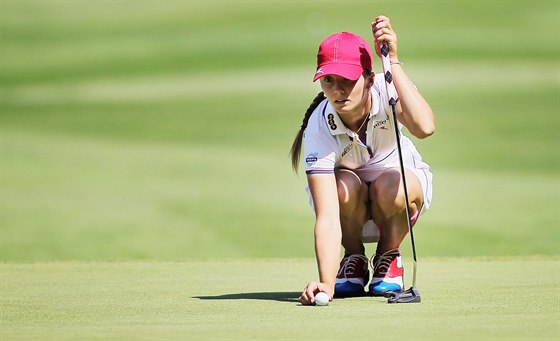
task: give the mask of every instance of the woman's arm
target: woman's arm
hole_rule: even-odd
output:
[[[419,138],[425,138],[433,134],[435,130],[435,124],[434,115],[430,106],[420,93],[416,87],[408,77],[398,59],[397,36],[393,30],[388,17],[382,16],[377,17],[373,26],[376,53],[381,57],[380,45],[386,43],[389,48],[389,57],[391,62],[392,77],[399,96],[399,101],[396,106],[397,114],[399,121],[415,136]]]
[[[313,302],[315,294],[321,291],[325,291],[332,298],[334,294],[334,289],[340,254],[341,240],[342,236],[340,223],[338,197],[335,175],[334,174],[314,174],[308,175],[308,184],[313,198],[315,209],[316,219],[314,231],[315,239],[315,250],[317,263],[319,274],[319,283],[315,282],[310,282],[306,287],[299,300],[304,304],[309,304]]]
[[[394,81],[399,97],[396,108],[399,121],[416,137],[422,139],[431,136],[435,130],[435,124],[434,115],[430,106],[407,76],[401,64],[393,64],[391,69]]]

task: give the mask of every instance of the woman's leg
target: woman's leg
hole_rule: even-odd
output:
[[[338,169],[335,174],[337,182],[339,204],[340,210],[340,219],[342,230],[342,243],[346,254],[363,254],[365,250],[362,240],[362,228],[369,216],[368,199],[368,185],[360,179],[355,173],[350,170],[344,169]]]
[[[374,295],[382,295],[388,291],[398,291],[403,289],[403,270],[399,248],[401,243],[408,231],[408,225],[406,221],[406,209],[404,189],[399,169],[389,169],[381,174],[370,186],[371,208],[375,222],[382,230],[375,257],[373,259],[374,274],[369,287],[370,292]],[[421,184],[416,175],[409,170],[405,170],[406,174],[407,186],[411,217],[417,214],[418,209],[423,206],[423,193]]]
[[[378,243],[377,252],[381,254],[387,251],[398,248],[408,231],[406,220],[406,208],[403,184],[401,180],[400,171],[397,169],[389,169],[384,172],[374,181],[370,187],[371,208],[376,224],[382,228],[381,238]],[[423,206],[423,194],[420,182],[415,174],[409,170],[405,170],[406,174],[407,186],[411,217]]]
[[[368,200],[368,186],[352,171],[345,169],[338,169],[335,173],[338,191],[338,196],[340,212],[340,219],[342,231],[342,243],[345,250],[345,255],[341,261],[336,280],[335,289],[335,296],[340,297],[364,295],[364,288],[369,280],[368,259],[365,255],[365,249],[362,240],[362,228],[369,215]]]

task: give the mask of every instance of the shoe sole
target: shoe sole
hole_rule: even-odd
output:
[[[368,291],[367,294],[367,296],[380,297],[385,297],[385,293],[389,292],[391,291],[380,292],[382,291]]]
[[[365,296],[366,294],[364,287],[364,286],[354,283],[348,282],[344,282],[346,283],[340,283],[335,285],[335,290],[334,297],[337,298],[352,297],[356,297]]]
[[[375,296],[384,296],[388,292],[399,292],[403,290],[404,289],[397,284],[382,282],[373,287],[378,286],[384,283],[383,288],[382,290],[376,290],[371,288],[371,285],[369,288],[368,295]]]

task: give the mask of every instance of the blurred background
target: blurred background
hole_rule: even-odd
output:
[[[307,203],[304,172],[292,173],[288,152],[307,106],[321,88],[312,82],[318,45],[329,33],[352,30],[371,41],[370,22],[381,13],[390,17],[399,38],[399,54],[407,72],[435,110],[437,133],[427,140],[414,140],[434,174],[434,204],[416,226],[418,256],[465,256],[554,255],[559,253],[559,144],[559,4],[554,1],[518,2],[420,2],[162,1],[35,1],[31,2],[1,1],[0,120],[1,145],[0,260],[156,260],[313,257],[313,214]],[[374,71],[381,71],[378,59]]]

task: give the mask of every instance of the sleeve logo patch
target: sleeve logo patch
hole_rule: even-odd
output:
[[[312,166],[313,165],[317,162],[318,158],[318,153],[311,153],[306,157],[305,161],[308,166]]]

